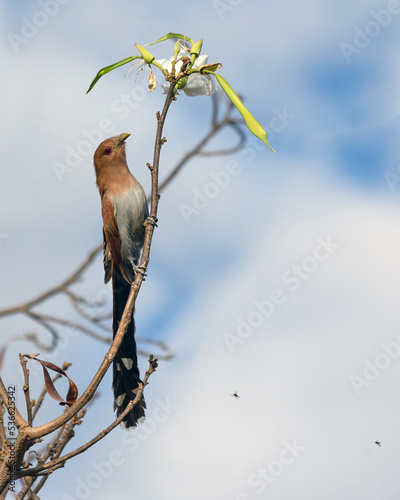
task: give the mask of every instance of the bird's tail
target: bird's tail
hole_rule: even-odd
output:
[[[135,324],[133,316],[129,324],[123,340],[118,352],[114,359],[113,370],[114,410],[117,410],[117,417],[121,414],[127,406],[130,400],[135,399],[138,386],[141,381],[139,372],[137,356],[137,350],[135,338]],[[113,276],[113,337],[116,334],[128,297],[130,290],[130,286],[125,280],[117,269],[114,269]],[[123,420],[126,428],[135,427],[138,420],[145,415],[146,402],[142,396],[142,400],[138,402]]]

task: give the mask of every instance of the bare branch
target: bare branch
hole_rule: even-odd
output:
[[[104,337],[97,334],[91,330],[77,323],[50,315],[40,313],[40,314],[29,312],[28,315],[43,324],[49,329],[49,322],[53,322],[61,325],[76,329],[82,332],[95,339],[100,341],[109,343],[111,338],[109,337]]]
[[[156,355],[157,359],[167,360],[172,359],[175,355],[170,351],[168,346],[164,342],[151,339],[143,338],[137,338],[137,341],[146,344],[148,344],[156,346],[162,351]],[[149,357],[150,354],[145,351],[138,349],[137,353],[143,356]]]
[[[55,439],[53,447],[49,447],[47,452],[43,458],[45,462],[51,455],[52,450],[53,451],[55,459],[59,458],[61,454],[65,447],[74,436],[74,427],[81,424],[86,412],[85,408],[80,414],[73,418],[71,422],[66,426],[65,430],[61,428],[60,430],[63,431],[63,434],[57,434],[56,441]],[[37,494],[44,485],[48,478],[50,474],[45,474],[41,479],[34,489],[34,493]],[[62,462],[51,469],[55,470],[60,467],[64,467],[65,462]]]
[[[9,405],[9,395],[3,382],[2,378],[0,376],[0,400],[2,400],[8,412],[10,411]],[[27,423],[23,417],[22,417],[17,408],[13,406],[12,410],[15,411],[15,415],[14,415],[16,427],[18,428],[22,426],[27,425]]]
[[[57,294],[62,293],[65,288],[74,283],[79,279],[83,271],[85,271],[94,260],[102,248],[101,244],[93,250],[79,267],[65,280],[59,285],[21,305],[0,310],[0,317],[18,313],[23,313],[40,303],[41,303]]]
[[[162,191],[176,176],[188,162],[191,159],[196,156],[205,156],[228,154],[238,151],[244,144],[245,137],[237,123],[231,116],[233,109],[232,103],[228,103],[225,115],[218,121],[217,117],[218,110],[217,99],[213,99],[212,124],[210,130],[198,144],[190,151],[186,154],[169,174],[164,181],[160,183],[159,191]],[[239,142],[235,147],[215,152],[207,153],[202,150],[211,139],[226,125],[233,126],[235,131],[239,136]]]
[[[207,157],[227,155],[234,154],[243,148],[246,138],[245,134],[239,124],[234,122],[230,122],[232,123],[227,123],[227,125],[231,126],[233,130],[238,134],[239,140],[237,144],[233,147],[219,150],[205,151],[200,151],[197,156],[203,157]]]
[[[30,398],[29,379],[29,371],[27,368],[27,359],[20,353],[19,355],[20,363],[22,367],[24,378],[24,385],[23,389],[25,397],[27,412],[27,416],[28,424],[32,426],[32,403]]]
[[[85,444],[73,451],[63,456],[50,461],[47,464],[41,465],[31,469],[20,471],[17,475],[18,478],[26,476],[35,476],[45,471],[61,464],[65,464],[66,461],[84,452],[107,435],[116,427],[121,423],[124,418],[141,399],[143,393],[144,387],[148,384],[148,380],[150,376],[156,369],[158,365],[157,360],[151,356],[149,359],[149,368],[146,372],[143,382],[139,386],[135,399],[130,401],[126,408],[115,421]]]
[[[35,404],[32,415],[32,422],[35,418],[41,406],[47,393],[47,391],[45,384],[44,387],[38,399]],[[52,378],[52,382],[54,386],[54,382],[60,378],[61,378],[61,374],[57,374]]]

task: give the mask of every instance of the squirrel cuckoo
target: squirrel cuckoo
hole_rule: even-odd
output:
[[[123,133],[118,136],[107,139],[98,146],[94,156],[94,164],[97,184],[101,198],[103,225],[103,247],[105,283],[112,279],[113,295],[113,335],[115,336],[128,298],[131,284],[135,278],[135,269],[138,264],[141,250],[143,246],[145,230],[143,223],[148,218],[148,208],[146,196],[142,187],[128,169],[125,150],[125,141],[131,134]],[[113,364],[114,409],[118,416],[123,412],[130,400],[134,399],[140,381],[135,338],[135,325],[133,315]],[[144,416],[145,402],[143,398],[123,420],[126,428],[135,427],[138,419]]]

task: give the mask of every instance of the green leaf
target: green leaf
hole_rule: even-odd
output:
[[[156,44],[167,40],[172,38],[176,38],[185,40],[189,41],[193,46],[195,44],[191,38],[181,34],[173,33],[167,33],[167,34],[160,38],[156,41],[152,43],[146,45],[144,46],[148,46]]]
[[[123,60],[106,67],[105,67],[100,70],[99,71],[94,79],[90,85],[90,86],[86,94],[90,92],[100,78],[104,75],[111,71],[136,59],[140,59],[143,57],[141,56],[133,56]]]
[[[261,125],[248,110],[235,92],[226,80],[220,74],[205,70],[204,73],[208,74],[213,74],[216,78],[221,87],[237,109],[238,109],[250,131],[263,142],[275,153],[274,149],[268,144],[267,138],[267,134]]]

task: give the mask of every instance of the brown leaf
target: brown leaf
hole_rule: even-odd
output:
[[[51,398],[52,398],[60,403],[60,405],[67,405],[70,407],[77,400],[78,394],[78,390],[76,384],[71,380],[63,369],[52,363],[38,359],[39,358],[32,358],[39,362],[42,366],[44,374],[45,383],[46,389]],[[69,389],[65,400],[61,397],[55,388],[47,368],[65,376],[69,382]]]
[[[156,77],[152,71],[151,66],[150,68],[150,73],[148,77],[147,77],[149,81],[148,88],[149,92],[151,92],[155,89],[157,85],[157,81]]]

